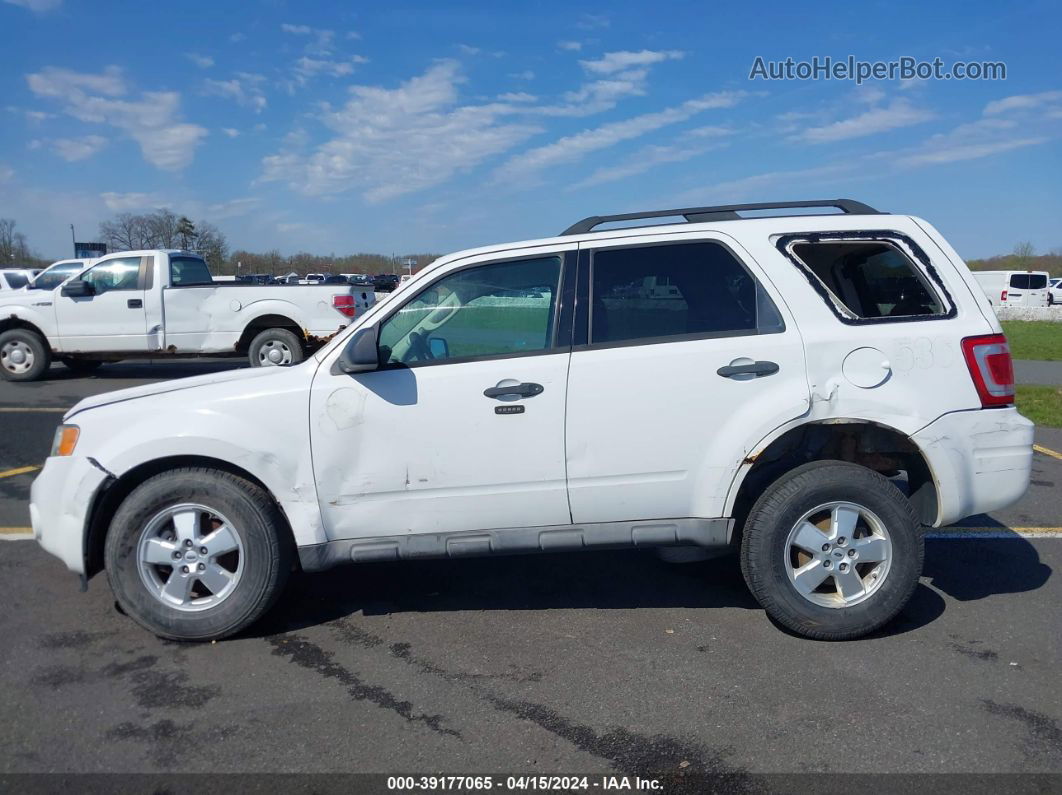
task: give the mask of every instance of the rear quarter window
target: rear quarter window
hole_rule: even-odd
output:
[[[811,285],[843,322],[856,324],[935,319],[955,316],[955,308],[939,276],[922,250],[910,239],[896,233],[840,233],[784,236],[777,241],[778,247],[804,274]]]

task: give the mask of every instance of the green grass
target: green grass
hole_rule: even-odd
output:
[[[1012,355],[1015,359],[1062,361],[1062,323],[1055,323],[1044,321],[1002,321],[1002,325],[1009,342]]]
[[[1062,427],[1062,387],[1056,386],[1041,386],[1019,385],[1015,388],[1017,392],[1016,403],[1017,407],[1021,414],[1039,425],[1050,427]]]

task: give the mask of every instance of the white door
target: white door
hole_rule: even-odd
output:
[[[460,267],[396,297],[379,330],[380,370],[352,375],[334,372],[328,361],[317,371],[312,388],[310,414],[314,473],[327,535],[339,539],[570,524],[564,466],[564,416],[569,347],[554,342],[563,254],[554,247],[525,258]]]
[[[743,446],[807,411],[809,394],[802,342],[786,307],[748,256],[731,240],[725,245],[722,238],[649,236],[581,244],[590,248],[588,286],[590,314],[588,345],[579,345],[579,318],[570,368],[566,428],[570,503],[574,523],[676,518],[720,518],[731,478],[749,451]],[[670,284],[675,291],[650,290],[653,285]]]
[[[81,275],[80,279],[92,287],[92,294],[83,296],[67,296],[60,287],[55,293],[55,311],[63,351],[70,352],[112,351],[117,352],[140,352],[149,349],[144,305],[146,272],[152,265],[150,257],[138,257],[107,258]]]

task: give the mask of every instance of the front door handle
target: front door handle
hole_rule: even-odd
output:
[[[143,304],[142,299],[127,299],[127,308],[142,308]]]
[[[520,383],[507,386],[498,386],[485,389],[483,394],[489,398],[498,398],[510,396],[522,397],[526,398],[535,396],[542,393],[545,389],[542,385],[535,383]]]
[[[731,365],[722,367],[717,370],[717,374],[723,377],[732,378],[739,376],[748,375],[755,377],[760,377],[772,375],[778,372],[780,368],[777,363],[769,361],[755,361],[747,364]]]

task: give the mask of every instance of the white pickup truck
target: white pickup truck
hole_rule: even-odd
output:
[[[295,364],[376,302],[373,290],[349,285],[259,285],[214,281],[204,260],[193,253],[173,250],[144,250],[115,253],[91,262],[56,285],[12,291],[0,296],[0,378],[22,382],[42,377],[54,356],[73,369],[88,371],[107,361],[164,356],[248,355],[252,366]]]

